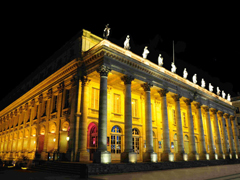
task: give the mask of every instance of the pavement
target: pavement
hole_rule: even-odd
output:
[[[117,180],[171,180],[234,180],[240,180],[240,164],[231,164],[233,165],[228,165],[212,166],[192,168],[176,169],[169,170],[153,171],[134,172],[130,173],[109,174],[103,175],[93,175],[88,178],[90,180],[108,180],[112,179]],[[28,170],[20,170],[11,169],[0,172],[0,179],[4,179],[13,180],[17,178],[20,178],[24,180],[73,180],[80,179],[78,175],[71,175],[59,174],[43,172],[39,172]]]

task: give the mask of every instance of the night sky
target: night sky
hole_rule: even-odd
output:
[[[130,34],[130,41],[131,51],[141,56],[145,46],[148,46],[149,54],[147,59],[157,64],[158,55],[161,53],[164,59],[164,67],[169,70],[171,69],[172,55],[172,42],[174,39],[175,45],[175,63],[177,67],[177,74],[183,76],[183,70],[186,66],[188,73],[188,79],[192,81],[192,77],[196,72],[197,76],[197,84],[201,86],[201,79],[204,78],[206,82],[206,87],[208,90],[208,83],[213,84],[215,94],[217,86],[227,94],[230,93],[233,98],[240,90],[239,82],[240,38],[239,14],[233,3],[230,7],[224,4],[220,6],[190,5],[184,9],[176,6],[174,8],[157,5],[146,6],[139,8],[122,5],[107,8],[94,8],[91,6],[83,6],[79,7],[73,4],[69,6],[39,6],[33,5],[34,8],[28,8],[27,4],[21,4],[21,9],[17,5],[9,11],[9,17],[2,20],[2,44],[5,48],[2,50],[1,69],[1,99],[5,96],[41,64],[76,34],[83,29],[89,30],[94,34],[101,37],[106,24],[111,28],[109,39],[112,42],[122,47],[126,36]]]

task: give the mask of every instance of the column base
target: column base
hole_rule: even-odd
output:
[[[176,153],[175,156],[175,160],[178,161],[187,161],[187,154],[185,153],[180,152],[182,153]]]
[[[215,160],[216,158],[214,157],[216,157],[215,153],[209,153],[209,159],[207,160]]]
[[[136,163],[137,161],[137,154],[134,152],[125,152],[121,153],[121,162],[126,163]]]
[[[173,162],[174,160],[174,154],[170,152],[166,152],[168,153],[161,153],[161,161],[166,162],[170,161]]]
[[[79,162],[89,162],[90,158],[89,152],[85,151],[80,151],[79,154]]]
[[[223,154],[221,153],[219,154],[218,155],[218,159],[223,159]]]
[[[107,164],[111,163],[111,153],[107,151],[102,151],[104,152],[100,151],[96,151],[94,154],[93,161],[93,163],[98,163]]]
[[[145,152],[143,155],[143,162],[157,162],[158,159],[157,154],[158,153],[152,152]]]
[[[199,160],[207,160],[209,155],[206,153],[200,153],[199,156]]]
[[[188,161],[196,161],[198,158],[199,154],[196,153],[196,152],[192,152],[188,154]]]

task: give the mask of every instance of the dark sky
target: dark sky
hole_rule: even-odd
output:
[[[239,80],[239,76],[240,39],[239,14],[234,4],[229,5],[221,4],[223,5],[215,4],[211,6],[190,4],[184,9],[176,5],[174,8],[151,4],[140,8],[123,4],[118,6],[114,5],[104,8],[88,6],[78,6],[75,4],[68,5],[62,4],[61,6],[55,5],[48,6],[36,4],[29,8],[28,4],[20,4],[8,9],[7,18],[2,19],[2,44],[4,48],[2,51],[1,71],[0,71],[2,86],[0,99],[1,99],[37,68],[43,62],[66,43],[73,36],[82,29],[86,29],[101,37],[105,26],[108,23],[111,29],[109,40],[121,46],[122,46],[127,35],[130,35],[130,41],[131,51],[141,56],[144,46],[148,46],[150,53],[147,58],[156,64],[159,53],[161,53],[164,59],[164,67],[170,70],[172,59],[172,41],[175,40],[175,58],[177,69],[177,74],[182,76],[185,66],[188,71],[188,79],[192,81],[192,76],[197,72],[197,84],[201,85],[201,78],[205,79],[207,89],[209,81],[214,87],[215,94],[217,85],[226,93],[230,93],[232,97],[237,95],[240,91]]]

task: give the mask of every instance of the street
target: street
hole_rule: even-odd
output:
[[[115,174],[99,175],[93,175],[88,178],[90,180],[108,180],[112,179],[117,180],[153,180],[157,179],[166,180],[202,180],[206,179],[211,180],[224,180],[229,179],[240,180],[240,164],[230,165],[214,166],[180,169],[153,171],[137,172],[129,173]],[[28,170],[20,170],[8,169],[0,172],[0,179],[6,179],[13,180],[20,177],[25,180],[74,180],[79,179],[79,175],[74,175],[58,174],[43,172],[39,172]]]

